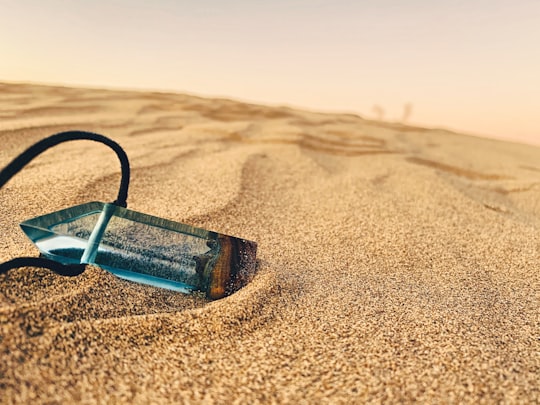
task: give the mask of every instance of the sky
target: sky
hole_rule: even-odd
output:
[[[175,91],[207,96],[217,96],[274,105],[286,105],[314,110],[352,112],[368,118],[450,129],[473,134],[540,144],[540,0],[275,0],[271,1],[241,0],[88,0],[0,0],[0,80],[103,87]]]

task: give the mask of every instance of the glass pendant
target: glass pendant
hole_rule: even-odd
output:
[[[196,290],[204,291],[209,299],[219,299],[234,292],[249,282],[255,273],[257,244],[254,242],[202,229],[133,211],[111,203],[91,202],[31,219],[21,223],[21,228],[45,257],[64,264],[94,264],[124,279],[187,293]]]

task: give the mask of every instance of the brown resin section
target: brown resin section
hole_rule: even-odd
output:
[[[224,235],[219,235],[218,240],[220,247],[219,253],[214,264],[211,268],[208,278],[208,286],[206,292],[207,298],[215,300],[222,298],[233,293],[241,288],[249,282],[253,277],[256,270],[256,258],[257,244],[254,242],[240,239]]]

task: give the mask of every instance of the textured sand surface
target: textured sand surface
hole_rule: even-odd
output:
[[[254,402],[327,403],[395,402],[536,403],[540,402],[540,148],[471,137],[448,132],[367,121],[353,115],[323,114],[175,94],[146,93],[0,84],[0,167],[37,140],[62,130],[83,129],[108,135],[125,147],[133,167],[129,208],[258,242],[259,271],[253,282],[233,296],[215,302],[123,281],[94,266],[77,278],[62,278],[42,269],[24,268],[0,276],[0,398],[1,402],[46,403]],[[120,177],[115,154],[100,144],[77,140],[44,153],[0,190],[0,261],[38,252],[17,226],[23,220],[87,201],[113,201]]]

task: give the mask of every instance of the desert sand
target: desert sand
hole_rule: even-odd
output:
[[[468,136],[447,131],[372,121],[351,114],[328,114],[176,94],[85,89],[0,83],[0,167],[4,166],[32,143],[57,132],[75,129],[97,132],[111,137],[124,147],[133,165],[129,202],[131,209],[258,242],[258,273],[250,284],[225,299],[209,302],[199,294],[187,295],[124,281],[94,266],[76,278],[64,278],[40,268],[21,268],[0,276],[0,400],[5,403],[361,403],[365,402],[496,403],[536,403],[540,401],[540,148]],[[86,141],[64,143],[40,156],[0,190],[0,261],[39,254],[17,225],[27,219],[89,201],[113,201],[121,175],[115,154],[102,145]]]

